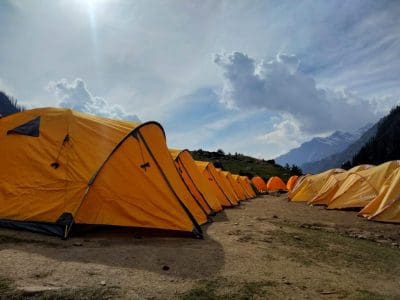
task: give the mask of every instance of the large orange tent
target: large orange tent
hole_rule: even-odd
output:
[[[205,211],[209,214],[221,211],[222,207],[207,180],[203,177],[195,163],[189,151],[187,150],[182,150],[170,149],[170,152],[184,181],[194,197],[202,206]]]
[[[224,185],[221,180],[218,174],[218,173],[212,163],[208,162],[199,161],[195,161],[196,164],[203,176],[209,183],[211,186],[221,205],[225,207],[229,207],[235,205],[234,199],[231,199],[224,189]]]
[[[293,176],[291,176],[288,181],[286,185],[286,189],[290,192],[291,192],[296,184],[297,180],[298,180],[299,176],[295,175]]]
[[[0,119],[0,225],[21,228],[67,237],[73,224],[109,225],[152,228],[192,232],[201,236],[201,229],[199,225],[207,222],[207,216],[192,197],[182,180],[169,153],[163,129],[157,122],[137,123],[117,121],[76,112],[69,109],[57,108],[44,108],[21,112]]]
[[[259,176],[254,176],[251,180],[253,184],[256,188],[259,193],[265,192],[265,189],[266,185],[264,180]]]
[[[285,191],[286,189],[286,185],[281,178],[277,176],[273,176],[267,181],[266,188],[269,191],[278,191],[280,190]]]

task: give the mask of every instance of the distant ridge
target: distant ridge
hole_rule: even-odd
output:
[[[353,132],[348,132],[336,131],[328,137],[317,137],[304,143],[299,147],[291,150],[287,153],[276,158],[276,162],[282,165],[287,164],[295,164],[300,166],[310,162],[317,161],[344,150],[350,145],[361,137],[373,124],[369,124]]]
[[[352,160],[353,156],[363,147],[365,143],[371,139],[376,134],[377,130],[377,123],[370,128],[357,140],[350,145],[344,150],[338,153],[329,156],[318,161],[311,162],[300,165],[304,173],[318,173],[328,169],[341,167],[345,163]]]

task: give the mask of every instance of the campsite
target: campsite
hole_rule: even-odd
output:
[[[116,299],[179,300],[339,299],[360,300],[400,299],[400,76],[400,1],[377,0],[206,0],[0,0],[0,300],[112,300]]]

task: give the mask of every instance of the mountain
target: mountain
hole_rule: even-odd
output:
[[[233,173],[248,176],[251,178],[257,175],[265,179],[265,180],[272,176],[279,176],[286,181],[291,175],[301,175],[301,170],[298,170],[296,167],[288,168],[277,165],[274,160],[267,160],[259,159],[237,153],[233,154],[226,154],[221,150],[214,152],[207,151],[199,149],[200,150],[191,151],[192,156],[196,160],[213,162],[216,167],[220,167]]]
[[[352,165],[367,164],[365,163],[377,165],[390,160],[400,160],[400,106],[393,108],[390,113],[379,121],[377,125],[376,134],[366,143],[362,147],[354,156],[352,161]]]
[[[22,111],[24,108],[21,106],[17,104],[17,100],[14,99],[5,94],[4,92],[0,91],[0,115],[4,117],[5,116],[18,112]]]
[[[276,158],[277,163],[284,165],[286,163],[300,166],[306,163],[320,160],[334,154],[342,151],[362,136],[362,134],[370,128],[373,124],[369,124],[354,132],[348,132],[336,131],[329,136],[324,138],[320,137],[313,138],[313,139],[304,143],[299,147],[291,150],[287,153]]]
[[[329,156],[322,159],[318,161],[309,162],[302,165],[301,164],[301,168],[304,173],[318,173],[328,169],[341,167],[345,162],[351,161],[354,155],[357,154],[360,149],[376,134],[377,130],[377,123],[371,127],[357,140],[350,145],[344,150],[338,153]]]

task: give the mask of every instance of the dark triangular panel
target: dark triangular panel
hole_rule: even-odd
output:
[[[40,118],[41,117],[36,117],[36,118],[25,123],[13,129],[7,131],[7,134],[17,134],[30,136],[34,137],[38,137],[39,136]]]

